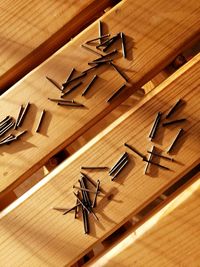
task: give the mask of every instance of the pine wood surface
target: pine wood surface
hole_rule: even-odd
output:
[[[130,234],[110,251],[98,260],[88,265],[92,267],[113,266],[121,266],[125,267],[134,266],[138,267],[143,266],[168,266],[166,267],[185,266],[198,267],[199,265],[200,252],[199,251],[200,241],[199,237],[200,233],[199,225],[200,221],[199,207],[200,201],[200,176],[198,175],[197,180],[151,218],[143,225],[135,231]]]
[[[19,200],[1,213],[0,218],[0,262],[5,266],[27,266],[27,264],[34,266],[69,266],[90,250],[93,245],[102,240],[110,234],[179,179],[199,163],[199,133],[200,127],[199,118],[200,114],[199,99],[199,85],[200,55],[197,56],[166,81],[151,92],[138,106],[127,113],[67,160],[60,165]],[[129,152],[122,144],[126,141],[145,154],[152,144],[147,138],[157,111],[161,111],[166,113],[178,98],[183,98],[186,104],[176,115],[187,118],[184,128],[186,133],[174,151],[175,162],[160,161],[160,163],[169,167],[171,171],[159,169],[155,166],[151,169],[150,175],[144,175],[144,162],[139,158],[130,152],[130,162],[119,176],[115,182],[111,182],[107,173],[92,172],[88,174],[95,180],[100,179],[102,188],[106,193],[104,197],[98,197],[98,203],[95,212],[99,218],[99,222],[94,221],[94,217],[90,217],[90,235],[84,235],[82,218],[75,220],[73,213],[65,216],[58,212],[52,210],[51,208],[57,206],[69,208],[75,204],[72,185],[76,183],[80,176],[80,166],[85,165],[106,166],[111,167],[125,150]],[[154,144],[163,149],[167,148],[173,139],[179,127],[173,126],[165,129],[161,127]]]
[[[81,31],[83,27],[94,21],[95,17],[103,12],[105,8],[113,4],[113,0],[104,0],[100,1],[90,0],[70,0],[66,1],[62,0],[57,1],[53,0],[42,0],[44,1],[30,0],[26,1],[20,0],[15,1],[9,0],[3,0],[0,4],[1,17],[0,18],[0,92],[4,91],[42,62],[58,49]]]
[[[2,195],[13,189],[43,165],[53,155],[69,144],[125,99],[157,73],[189,42],[198,38],[200,16],[198,16],[199,6],[195,1],[169,2],[152,0],[151,2],[126,0],[101,17],[104,24],[104,32],[110,31],[111,35],[123,30],[127,38],[127,59],[122,59],[120,50],[116,63],[129,78],[132,85],[109,105],[106,101],[125,81],[109,66],[103,66],[87,76],[83,86],[70,96],[87,107],[82,110],[59,107],[46,99],[49,97],[59,97],[59,91],[45,79],[46,74],[61,83],[65,80],[72,67],[76,67],[80,72],[87,68],[87,62],[97,57],[79,47],[82,43],[98,34],[98,22],[94,23],[34,71],[28,75],[0,97],[2,119],[8,114],[14,117],[18,114],[19,106],[29,101],[32,105],[23,125],[23,129],[27,129],[28,133],[22,137],[22,141],[18,141],[10,146],[1,147],[0,167],[0,190]],[[100,76],[86,98],[79,96],[95,72]],[[42,108],[47,111],[46,118],[43,125],[42,135],[34,133]]]

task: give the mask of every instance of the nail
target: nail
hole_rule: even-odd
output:
[[[113,67],[120,75],[126,82],[129,82],[127,77],[122,73],[114,63],[110,62],[110,63]]]
[[[104,56],[102,54],[94,50],[89,47],[88,47],[83,44],[80,46],[82,47],[90,52],[99,56]]]
[[[30,105],[29,101],[24,108],[22,112],[21,116],[17,124],[17,127],[20,127],[22,124],[24,120],[30,106]]]
[[[106,170],[109,168],[107,167],[102,166],[101,168],[101,166],[97,167],[99,166],[95,167],[97,166],[93,167],[95,166],[91,167],[82,166],[81,169],[85,169],[88,170],[86,169],[97,170]]]
[[[123,169],[127,164],[129,161],[129,159],[127,159],[120,167],[111,179],[112,182]]]
[[[66,83],[70,80],[72,76],[75,71],[75,68],[72,68],[71,71],[66,79],[65,83]]]
[[[92,79],[86,87],[82,94],[82,96],[85,96],[88,91],[91,87],[94,82],[97,78],[99,76],[95,75],[94,75]]]
[[[59,83],[53,79],[47,76],[46,75],[46,79],[52,83],[55,87],[61,91],[62,91],[62,88],[60,84],[59,86]]]
[[[15,129],[19,128],[17,126],[17,125],[22,114],[24,107],[23,109],[23,105],[21,105],[19,111],[16,121],[14,128]]]
[[[89,193],[87,192],[89,191],[82,191],[83,197],[85,198],[83,198],[88,207],[91,207],[92,204]],[[84,177],[82,177],[79,181],[81,187],[85,189],[89,189],[87,187],[86,178]]]
[[[117,35],[112,37],[106,46],[106,47],[101,51],[106,52],[111,45],[118,39],[119,35],[118,33]]]
[[[80,82],[75,85],[70,89],[61,95],[61,99],[62,98],[70,93],[80,86],[82,83],[83,82]]]
[[[177,110],[181,105],[182,103],[183,105],[183,100],[182,99],[178,99],[178,101],[173,105],[175,106],[172,106],[170,110],[166,116],[166,118],[172,117],[170,116],[176,112],[174,111],[178,111]]]
[[[181,137],[184,132],[185,131],[181,128],[178,132],[171,144],[167,151],[167,153],[173,152],[172,151],[175,146],[175,145],[180,137]]]
[[[88,210],[88,209],[78,196],[78,193],[77,195],[74,191],[73,194],[75,195],[79,202],[85,210],[89,213],[91,212]]]
[[[106,59],[108,60],[102,60],[90,62],[89,61],[88,65],[100,64],[104,64],[112,62],[112,60],[110,59]]]
[[[162,126],[166,126],[174,124],[179,123],[185,122],[187,120],[184,118],[182,119],[178,119],[173,121],[169,121],[162,124]]]
[[[125,36],[123,32],[120,33],[120,34],[122,46],[122,53],[124,58],[126,58],[126,47],[125,40]]]
[[[71,211],[76,209],[76,206],[77,208],[80,204],[79,203],[75,205],[75,206],[70,209],[69,209],[62,214],[65,215]]]
[[[84,225],[84,233],[87,234],[89,233],[89,226],[88,213],[86,211],[83,207],[84,206],[81,206],[82,208],[83,221]]]
[[[0,140],[0,144],[5,141],[10,139],[14,138],[14,135],[12,134],[10,134],[6,136]]]
[[[73,188],[81,191],[84,191],[94,194],[96,193],[96,191],[92,191],[92,190],[86,188],[80,187],[73,185]]]
[[[10,116],[6,116],[0,123],[0,127],[7,121],[11,119],[11,117]]]
[[[99,19],[99,25],[98,23],[99,27],[99,39],[100,37],[99,42],[101,45],[102,35],[103,37],[102,30],[102,23]]]
[[[109,37],[111,35],[109,34],[104,34],[106,35],[101,35],[103,36],[99,37],[86,41],[86,44],[90,44],[91,43],[99,40],[100,41],[105,38]]]
[[[162,113],[160,112],[158,112],[153,124],[152,128],[150,132],[149,137],[151,140],[155,138],[157,129],[158,129],[159,124],[161,119]]]
[[[124,161],[124,157],[126,159],[128,157],[128,153],[126,151],[118,160],[112,168],[110,169],[109,174],[112,174],[116,169],[121,162],[123,159]]]
[[[97,65],[87,69],[82,72],[83,74],[89,72],[89,71],[94,69],[100,66],[100,64],[97,64]]]
[[[35,131],[35,132],[39,132],[41,127],[42,121],[43,123],[44,116],[46,111],[44,110],[42,110],[38,123],[37,127]]]
[[[118,161],[115,165],[114,167],[113,165],[113,167],[109,172],[110,177],[117,169],[119,169],[120,166],[126,161],[128,157],[128,153],[126,153],[126,155],[125,153],[123,157],[123,154],[120,160],[118,160]]]
[[[125,89],[126,85],[127,84],[123,84],[111,97],[107,100],[108,104],[110,102],[116,97]]]
[[[148,170],[148,169],[153,157],[153,153],[152,153],[148,156],[150,157],[146,160],[145,158],[144,161],[147,162],[146,166],[145,167],[144,174],[146,174]],[[152,146],[151,152],[154,152],[155,146]]]
[[[10,129],[16,124],[14,123],[16,122],[12,121],[7,125],[5,125],[7,126],[0,131],[0,136],[4,135],[8,130],[9,132],[9,128]]]
[[[174,159],[173,158],[162,155],[155,152],[154,152],[147,150],[147,152],[154,155],[155,156],[165,159],[170,161],[174,161]]]
[[[49,98],[47,99],[53,102],[62,102],[71,103],[75,103],[75,101],[73,100],[59,99]]]
[[[14,137],[18,138],[17,139],[24,134],[27,133],[27,130],[25,130],[23,131]]]
[[[13,120],[12,116],[11,118],[10,116],[9,119],[5,120],[4,123],[1,124],[0,128],[0,132],[6,128]]]
[[[76,81],[76,80],[81,78],[85,76],[86,74],[87,73],[82,73],[78,76],[77,76],[70,80],[65,83],[62,84],[63,88],[62,91],[66,89],[67,85],[71,83],[72,82]]]
[[[98,58],[94,60],[93,61],[93,62],[102,60],[103,59],[109,56],[111,56],[117,53],[118,52],[117,49],[114,49],[114,50],[107,54],[102,56],[103,57]]]
[[[169,168],[160,164],[154,162],[150,160],[145,161],[148,163],[150,163],[157,166],[166,170],[171,170]]]
[[[141,153],[136,149],[130,145],[126,143],[124,143],[124,146],[128,147],[129,149],[138,155],[144,160],[146,159],[146,156]]]
[[[76,203],[75,207],[76,205],[75,209],[74,218],[76,219],[78,216],[79,209],[78,209],[80,205],[78,201],[78,199],[76,199]],[[79,198],[79,191],[77,193]]]
[[[96,184],[89,176],[82,172],[80,172],[82,176],[86,178],[88,182],[96,188]]]
[[[73,103],[63,102],[59,102],[56,104],[62,106],[75,107],[85,107],[83,104],[79,103]]]
[[[101,181],[97,180],[97,185],[95,194],[94,199],[92,204],[92,208],[96,207],[96,203],[97,197],[99,190],[100,182]]]

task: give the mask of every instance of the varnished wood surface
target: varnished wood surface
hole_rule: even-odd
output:
[[[199,137],[200,127],[199,118],[200,114],[199,99],[200,93],[198,89],[200,80],[199,74],[200,66],[200,54],[169,79],[162,85],[153,90],[138,107],[133,109],[109,127],[102,133],[59,166],[34,188],[10,207],[1,213],[0,222],[0,262],[7,266],[27,266],[27,264],[35,266],[69,266],[76,261],[89,250],[95,244],[105,238],[162,192],[199,163]],[[74,214],[63,215],[50,209],[55,206],[70,207],[75,203],[72,186],[80,178],[80,165],[112,166],[124,151],[130,152],[122,145],[126,141],[145,154],[152,144],[147,138],[157,111],[167,112],[177,98],[183,98],[187,105],[177,115],[188,118],[184,126],[186,133],[174,152],[175,162],[160,161],[160,163],[169,167],[171,171],[159,169],[155,166],[151,169],[150,175],[144,175],[144,162],[136,156],[130,153],[130,163],[113,183],[106,172],[101,173],[93,172],[89,175],[95,180],[100,178],[102,187],[106,193],[105,197],[98,197],[98,204],[95,211],[99,219],[98,223],[90,216],[90,235],[84,235],[82,219],[74,220]],[[160,127],[158,137],[154,143],[159,147],[165,150],[169,145],[177,132],[178,127],[174,126],[164,129]]]
[[[127,267],[134,266],[138,267],[143,266],[164,266],[168,267],[185,266],[198,267],[200,255],[199,249],[200,243],[200,230],[199,226],[200,220],[199,208],[200,200],[200,180],[198,179],[193,184],[179,195],[165,207],[156,214],[137,230],[133,232],[110,251],[98,260],[88,265],[92,267],[113,266],[120,266]]]
[[[63,45],[67,43],[70,39],[76,35],[85,27],[94,20],[96,16],[101,14],[107,7],[114,4],[114,1],[110,0],[103,0],[99,1],[91,0],[66,0],[68,1],[60,0],[45,0],[41,1],[35,0],[31,1],[17,0],[13,2],[12,0],[2,0],[0,3],[0,65],[0,92],[2,92],[42,62]]]
[[[9,114],[14,117],[18,115],[19,106],[29,101],[32,105],[23,125],[23,129],[27,129],[28,133],[22,137],[23,141],[19,141],[9,146],[1,147],[0,167],[0,191],[4,193],[14,188],[44,164],[49,158],[74,140],[94,124],[107,113],[120,103],[157,73],[189,42],[198,38],[199,26],[199,6],[196,1],[168,2],[164,1],[137,1],[127,0],[119,4],[102,18],[104,25],[104,32],[110,31],[111,35],[123,30],[127,38],[127,59],[121,58],[121,49],[115,62],[128,77],[132,85],[113,103],[109,104],[105,101],[125,82],[110,66],[104,66],[84,79],[84,85],[70,96],[76,100],[84,104],[86,108],[77,110],[60,107],[48,101],[46,97],[59,97],[59,91],[45,79],[46,74],[61,83],[65,80],[72,67],[76,67],[78,71],[82,71],[88,67],[86,63],[96,57],[79,46],[89,38],[97,36],[98,32],[98,26],[97,22],[92,25],[64,47],[43,64],[14,86],[0,98],[1,119]],[[80,96],[83,89],[96,72],[100,77],[86,98]],[[46,109],[47,114],[41,134],[35,134],[35,130],[41,109]]]

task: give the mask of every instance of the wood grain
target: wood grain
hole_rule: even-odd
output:
[[[199,237],[200,233],[199,225],[200,221],[199,207],[200,199],[200,181],[199,179],[179,195],[165,207],[162,209],[137,230],[133,232],[126,238],[110,251],[98,260],[88,265],[92,267],[110,266],[108,267],[117,266],[122,266],[126,267],[131,266],[167,266],[167,267],[184,266],[198,267],[200,255],[199,249],[200,243]]]
[[[93,245],[105,238],[169,187],[199,163],[199,135],[200,125],[199,118],[200,114],[199,103],[200,92],[198,89],[200,81],[199,73],[200,67],[200,54],[165,82],[165,86],[161,85],[152,91],[140,104],[114,123],[80,150],[55,169],[34,188],[15,203],[0,213],[0,262],[5,266],[27,266],[27,263],[34,266],[70,266],[91,249]],[[126,150],[122,143],[127,142],[134,146],[145,155],[147,150],[152,145],[148,138],[149,131],[156,114],[159,110],[166,113],[177,98],[183,98],[186,104],[179,115],[187,118],[187,123],[183,126],[186,131],[185,136],[179,144],[174,155],[176,162],[168,163],[162,160],[160,163],[169,167],[171,171],[160,169],[154,166],[149,175],[144,175],[144,162],[136,156],[130,153],[130,163],[119,176],[115,182],[111,182],[110,177],[107,173],[89,173],[94,180],[100,179],[102,188],[106,191],[105,197],[99,197],[95,211],[99,218],[99,222],[94,221],[92,217],[90,219],[91,235],[83,235],[83,227],[81,219],[74,220],[74,214],[63,215],[50,209],[55,206],[66,207],[74,206],[74,199],[72,186],[80,178],[80,165],[105,165],[111,167],[119,157]],[[176,134],[178,127],[159,129],[159,138],[155,140],[155,144],[162,149],[166,149]]]
[[[47,97],[58,97],[60,93],[45,79],[46,75],[56,79],[60,83],[65,80],[72,67],[76,67],[79,72],[87,68],[87,62],[95,58],[95,56],[82,49],[80,45],[89,38],[97,36],[98,32],[97,22],[92,25],[64,47],[48,60],[5,93],[0,99],[1,118],[9,114],[16,117],[20,105],[30,101],[32,105],[29,113],[23,125],[23,129],[27,129],[28,133],[17,143],[4,147],[0,161],[1,166],[0,171],[0,191],[4,193],[15,188],[19,184],[44,164],[48,159],[73,141],[120,103],[157,73],[187,44],[198,37],[200,16],[198,16],[199,6],[194,0],[189,3],[185,0],[181,2],[172,3],[164,1],[136,1],[128,0],[119,4],[103,17],[104,31],[107,26],[110,33],[124,31],[127,37],[127,53],[128,59],[124,60],[119,51],[119,58],[115,61],[130,79],[131,85],[121,96],[110,104],[105,101],[125,82],[110,66],[103,66],[96,71],[99,76],[96,84],[86,98],[80,96],[83,89],[94,73],[85,78],[83,86],[70,96],[87,107],[80,110],[70,109],[58,106],[47,100]],[[35,130],[40,111],[45,108],[47,113],[42,134],[35,134]],[[179,17],[176,11],[180,9]]]
[[[58,1],[52,0],[45,0],[41,1],[33,0],[24,1],[18,0],[14,2],[11,0],[3,0],[0,4],[0,10],[1,14],[0,21],[0,91],[1,93],[34,68],[65,44],[73,37],[79,33],[85,27],[95,20],[96,16],[101,15],[105,8],[114,4],[114,1],[110,0],[95,1],[93,0],[70,0],[66,1],[62,0]]]

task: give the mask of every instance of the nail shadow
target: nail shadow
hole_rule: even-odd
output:
[[[42,124],[41,124],[39,132],[36,134],[40,134],[45,136],[48,137],[48,130],[50,123],[52,119],[52,114],[48,111],[46,109],[46,111],[43,118]]]
[[[178,154],[179,151],[187,140],[189,134],[188,132],[184,132],[179,138],[176,143],[173,149],[169,154],[169,155],[173,155],[171,156]]]

